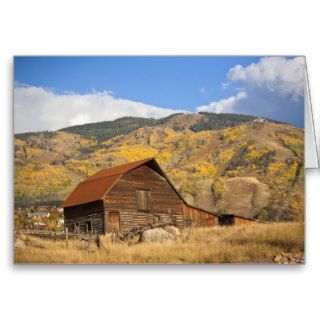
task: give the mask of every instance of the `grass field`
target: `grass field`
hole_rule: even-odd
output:
[[[112,243],[108,237],[103,237],[104,249],[99,249],[93,244],[89,251],[82,242],[70,240],[68,250],[64,241],[58,241],[34,239],[37,243],[46,246],[44,248],[29,246],[25,248],[16,248],[14,255],[15,263],[68,264],[189,264],[222,263],[273,263],[274,256],[284,253],[304,253],[304,225],[300,223],[275,223],[269,224],[223,227],[217,227],[193,229],[184,229],[180,240],[172,243],[160,244],[130,243],[132,244]]]

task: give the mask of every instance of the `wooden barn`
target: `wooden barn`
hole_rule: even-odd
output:
[[[174,223],[177,227],[182,228],[191,226],[196,227],[213,226],[221,224],[228,225],[224,223],[223,216],[190,205],[186,202],[175,188],[154,158],[147,159],[99,171],[79,184],[63,203],[65,225],[70,231],[82,233],[87,232],[95,232],[99,234],[104,234],[110,232],[127,232],[136,227],[160,222],[167,223]]]

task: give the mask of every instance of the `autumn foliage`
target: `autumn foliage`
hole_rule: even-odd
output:
[[[281,207],[289,219],[303,219],[304,147],[303,130],[285,124],[244,122],[232,127],[218,127],[212,130],[204,130],[208,127],[203,120],[206,115],[199,115],[199,121],[195,124],[191,116],[187,119],[193,123],[178,126],[173,115],[170,119],[172,126],[160,121],[135,124],[130,119],[126,120],[134,130],[130,131],[123,131],[117,126],[119,134],[115,135],[109,130],[105,140],[101,130],[97,138],[92,134],[80,135],[71,131],[82,132],[78,127],[67,132],[43,133],[20,136],[15,139],[15,200],[17,204],[26,199],[44,199],[54,196],[61,201],[80,181],[99,170],[154,156],[178,190],[185,196],[193,198],[197,197],[199,183],[204,180],[212,182],[211,194],[216,204],[224,193],[224,179],[235,177],[256,177],[259,181],[268,185],[272,193],[270,205],[266,210],[270,219],[280,215],[276,211]],[[227,121],[234,121],[230,116]],[[144,123],[150,125],[141,127]]]

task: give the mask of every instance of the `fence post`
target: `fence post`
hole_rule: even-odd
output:
[[[68,248],[68,228],[66,228],[65,232],[66,230],[66,248]]]
[[[27,225],[26,236],[26,244],[28,247],[29,243],[29,230]]]

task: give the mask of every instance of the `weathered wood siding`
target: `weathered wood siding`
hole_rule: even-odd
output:
[[[234,218],[234,225],[245,225],[243,224],[247,225],[258,224],[263,223],[263,222],[255,220],[248,219],[236,216]]]
[[[119,210],[120,214],[120,231],[127,231],[134,227],[139,226],[158,221],[170,222],[174,221],[179,228],[184,227],[183,210],[183,202],[172,187],[165,178],[147,166],[146,164],[124,174],[117,182],[104,199],[104,203],[106,215],[108,215],[109,210]],[[146,211],[138,210],[137,197],[137,190],[149,190],[151,197],[151,211]],[[106,228],[108,232],[108,226]]]
[[[70,232],[73,232],[75,227],[76,222],[78,222],[80,227],[80,232],[85,234],[86,230],[86,222],[91,221],[92,230],[100,234],[104,234],[104,217],[103,202],[101,201],[97,201],[81,205],[70,207],[64,208],[65,227],[67,227]]]
[[[185,204],[183,204],[183,212],[184,216],[185,224],[186,227],[190,226],[195,227],[208,227],[212,226],[219,225],[219,223],[218,216],[209,213],[203,210],[197,208],[191,207]]]

